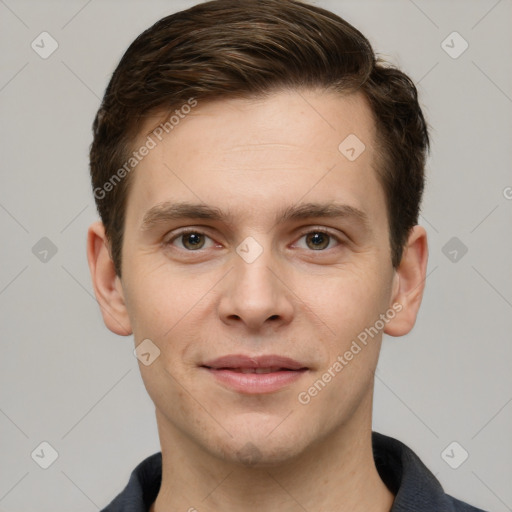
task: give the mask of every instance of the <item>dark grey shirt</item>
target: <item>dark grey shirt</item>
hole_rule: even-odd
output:
[[[374,459],[381,478],[395,496],[391,512],[485,512],[458,500],[446,494],[438,481],[411,449],[399,441],[381,434],[373,432],[372,436]],[[156,453],[141,462],[133,471],[126,487],[102,512],[147,512],[150,506],[156,499],[161,484],[162,468],[162,460],[161,453]]]

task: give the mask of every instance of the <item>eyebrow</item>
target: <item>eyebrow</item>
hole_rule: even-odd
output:
[[[199,203],[179,202],[178,203],[167,201],[153,206],[145,213],[141,226],[141,231],[148,231],[160,224],[174,220],[187,219],[202,219],[232,223],[236,216],[229,211],[225,212],[218,208]],[[291,220],[301,220],[318,217],[327,218],[346,218],[359,224],[364,228],[370,230],[369,216],[363,211],[353,206],[336,203],[313,203],[309,202],[290,206],[283,209],[276,215],[276,224]]]

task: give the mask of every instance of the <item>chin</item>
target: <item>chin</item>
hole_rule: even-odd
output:
[[[234,434],[234,438],[225,435],[209,449],[213,455],[227,462],[238,464],[248,467],[270,467],[289,462],[299,456],[308,446],[307,440],[303,437],[304,431],[297,425],[279,425],[279,421],[274,421],[271,429],[266,425],[253,425],[253,429],[238,426],[228,430]],[[297,437],[300,432],[301,438]]]
[[[283,445],[277,446],[272,445],[267,441],[258,442],[248,440],[244,443],[237,443],[232,446],[228,446],[224,447],[219,455],[225,461],[252,468],[266,468],[278,466],[291,461],[300,455],[300,451],[296,445],[292,446]]]

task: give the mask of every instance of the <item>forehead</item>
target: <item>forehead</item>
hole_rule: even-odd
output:
[[[180,199],[199,201],[218,207],[227,202],[233,211],[238,206],[245,211],[257,203],[262,210],[285,206],[283,202],[295,203],[302,198],[317,201],[319,196],[331,195],[330,201],[342,201],[360,209],[365,195],[370,209],[380,209],[383,197],[375,173],[375,127],[372,114],[363,96],[356,94],[342,96],[331,92],[305,90],[276,92],[263,99],[229,99],[197,104],[192,110],[187,108],[174,115],[172,130],[161,130],[172,114],[148,120],[140,130],[139,145],[150,137],[155,145],[138,165],[132,179],[128,208],[140,222],[144,211],[161,202]]]
[[[202,103],[200,99],[195,108],[181,118],[171,113],[163,116],[164,123],[160,123],[155,129],[161,132],[166,119],[171,119],[174,124],[170,133],[165,132],[161,134],[169,144],[178,147],[185,141],[189,147],[193,143],[197,152],[187,155],[188,159],[198,157],[204,153],[232,151],[237,152],[244,156],[249,152],[262,150],[269,151],[273,149],[276,156],[282,153],[282,157],[288,161],[292,155],[286,153],[287,150],[301,158],[306,153],[310,155],[315,153],[323,156],[338,149],[338,144],[348,135],[357,133],[360,139],[365,139],[367,146],[371,149],[375,130],[373,118],[365,97],[361,94],[343,95],[325,91],[299,90],[273,92],[264,98],[228,99]],[[193,132],[200,131],[200,137],[193,137]],[[249,153],[249,161],[254,154]],[[179,106],[174,112],[181,111]],[[146,125],[152,126],[150,121]]]

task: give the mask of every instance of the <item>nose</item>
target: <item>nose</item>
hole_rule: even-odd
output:
[[[260,332],[269,329],[276,329],[291,322],[294,312],[293,292],[283,272],[272,258],[270,251],[264,251],[257,260],[249,263],[234,254],[234,268],[228,275],[223,284],[222,294],[218,308],[220,318],[226,325],[244,327],[247,331]]]

